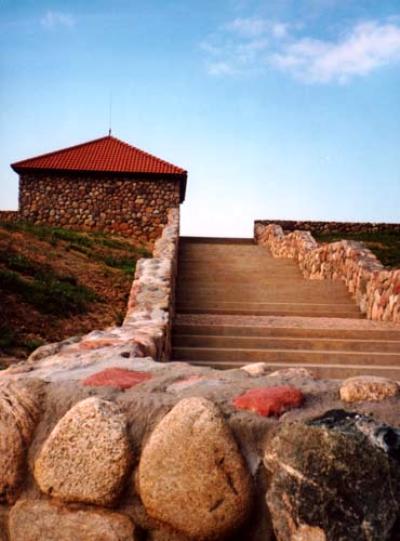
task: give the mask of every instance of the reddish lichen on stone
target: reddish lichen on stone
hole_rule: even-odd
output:
[[[304,395],[300,390],[292,386],[276,386],[274,387],[263,387],[251,389],[247,391],[243,394],[236,397],[233,401],[234,406],[238,409],[243,409],[252,411],[264,416],[280,415],[289,409],[301,406],[304,400]]]
[[[120,389],[121,390],[128,389],[138,384],[151,379],[151,374],[145,372],[122,369],[123,368],[108,368],[94,374],[82,381],[82,384],[86,386],[108,386]]]

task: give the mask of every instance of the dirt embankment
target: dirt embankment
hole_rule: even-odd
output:
[[[58,341],[70,336],[122,322],[137,259],[151,255],[148,250],[126,239],[99,233],[87,233],[27,224],[0,224],[0,368],[16,360],[22,360],[34,349],[43,343]]]

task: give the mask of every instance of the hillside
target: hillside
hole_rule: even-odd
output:
[[[122,322],[137,259],[151,255],[145,248],[136,246],[128,239],[100,233],[86,233],[57,228],[34,226],[26,223],[14,224],[0,223],[0,368],[17,359],[23,360],[33,349],[44,343],[56,341],[97,328],[103,328],[109,325]]]

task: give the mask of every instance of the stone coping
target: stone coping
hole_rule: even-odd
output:
[[[295,231],[291,233],[285,234],[281,226],[276,224],[264,225],[260,222],[255,224],[255,239],[258,244],[268,247],[274,257],[291,258],[296,260],[304,276],[309,279],[338,279],[343,280],[361,310],[369,319],[383,321],[391,321],[395,323],[400,323],[400,269],[387,270],[373,253],[359,242],[344,240],[338,242],[318,244],[309,231]]]
[[[344,233],[367,232],[369,233],[374,232],[400,233],[400,223],[370,222],[355,222],[333,221],[301,220],[255,220],[254,226],[261,225],[265,226],[270,225],[280,225],[285,232],[292,232],[298,230],[310,231],[315,234],[337,234]]]

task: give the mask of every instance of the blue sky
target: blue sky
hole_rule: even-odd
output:
[[[189,170],[187,198],[182,208],[182,233],[197,235],[251,235],[255,218],[400,221],[400,0],[210,0],[84,1],[0,0],[0,111],[0,208],[11,209],[17,207],[17,176],[9,167],[10,162],[105,135],[108,129],[109,97],[112,93],[112,134]]]

